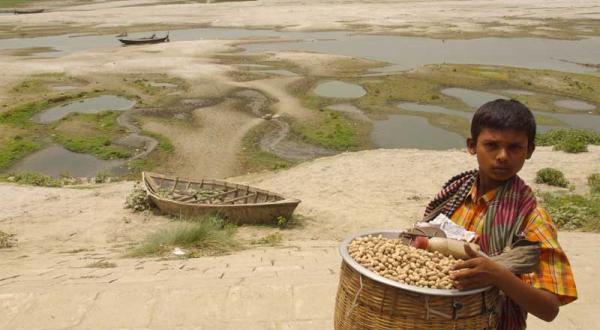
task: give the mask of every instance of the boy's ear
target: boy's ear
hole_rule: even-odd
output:
[[[476,141],[469,137],[466,142],[468,151],[471,155],[475,155],[476,153]]]
[[[528,146],[528,151],[526,159],[530,159],[535,149],[535,144],[531,144],[529,145]]]

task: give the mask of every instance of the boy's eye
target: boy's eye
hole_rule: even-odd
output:
[[[491,149],[492,149],[497,147],[497,143],[491,142],[485,142],[484,145],[486,148]]]

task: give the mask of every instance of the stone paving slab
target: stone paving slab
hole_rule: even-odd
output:
[[[89,268],[84,266],[95,260],[79,255],[50,255],[43,259],[20,259],[17,255],[3,254],[0,264],[0,329],[211,329],[263,329],[324,330],[333,328],[333,315],[341,261],[337,249],[338,242],[291,242],[289,247],[263,248],[241,251],[233,255],[207,258],[166,260],[144,259],[125,259],[104,254],[104,259],[117,265],[109,268]],[[548,324],[530,316],[529,329],[586,329],[591,328],[580,322],[582,316],[595,314],[600,304],[596,274],[590,264],[600,262],[597,255],[594,260],[579,258],[590,248],[600,248],[600,246],[583,246],[577,238],[583,234],[573,233],[562,243],[572,259],[581,300],[562,308],[558,320]]]

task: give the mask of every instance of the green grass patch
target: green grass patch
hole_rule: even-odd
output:
[[[284,169],[293,165],[293,162],[289,161],[271,153],[262,150],[260,146],[260,139],[270,130],[277,129],[277,127],[272,121],[265,121],[264,123],[253,128],[244,138],[242,142],[242,166],[246,172],[255,172],[265,170],[271,170]]]
[[[240,244],[234,239],[235,227],[224,224],[222,219],[215,217],[202,217],[181,220],[170,223],[166,227],[148,235],[142,243],[131,251],[130,255],[134,257],[161,256],[167,255],[176,248],[182,249],[186,252],[185,256],[192,257],[218,255],[225,254],[240,248]]]
[[[292,127],[294,132],[300,136],[306,142],[312,144],[319,145],[333,149],[342,151],[349,150],[358,150],[363,144],[355,126],[354,122],[342,115],[334,111],[323,109],[321,119],[318,123],[302,122],[293,122]]]
[[[34,172],[21,172],[19,173],[14,173],[4,174],[0,175],[0,180],[3,181],[12,182],[25,185],[41,186],[46,187],[58,187],[62,186],[62,180],[57,179]]]
[[[547,184],[552,186],[565,187],[569,186],[569,182],[561,171],[553,168],[544,168],[537,171],[535,181],[537,183]]]
[[[0,7],[11,7],[26,4],[26,3],[39,2],[39,0],[4,0],[0,1]]]
[[[41,144],[30,140],[19,137],[14,137],[9,139],[0,145],[0,169],[5,169],[9,167],[22,158],[31,153],[39,149],[43,146]]]
[[[93,262],[89,264],[88,264],[84,267],[91,268],[113,268],[117,267],[117,264],[112,262],[109,262],[104,260],[100,260],[100,261]]]
[[[7,111],[0,114],[0,123],[10,125],[14,127],[21,128],[29,128],[38,124],[36,124],[31,121],[31,117],[49,106],[49,103],[46,101],[40,101],[38,102],[32,102],[17,106]]]
[[[128,158],[132,156],[132,152],[128,149],[124,147],[115,145],[112,144],[111,139],[105,136],[99,136],[95,137],[67,138],[59,137],[57,140],[67,149],[74,152],[81,153],[91,154],[103,160]]]
[[[562,129],[558,130],[551,130],[545,133],[536,135],[536,145],[543,146],[554,146],[554,150],[560,150],[571,153],[587,152],[587,145],[591,144],[594,145],[600,145],[600,134],[592,131],[579,129]]]
[[[55,140],[69,150],[73,152],[91,154],[101,159],[107,160],[112,159],[124,159],[132,156],[132,152],[129,148],[122,146],[113,144],[112,141],[124,134],[123,129],[115,122],[120,113],[116,112],[108,111],[97,114],[72,114],[55,124]],[[61,127],[69,121],[75,121],[75,125],[81,125],[81,131],[70,129],[62,129]],[[88,129],[83,129],[84,125]]]
[[[553,218],[555,224],[562,229],[591,231],[596,232],[600,232],[600,198],[597,196],[586,196],[569,193],[541,193],[541,204],[546,208]]]
[[[157,140],[158,142],[158,147],[164,151],[170,153],[174,151],[174,147],[170,140],[166,137],[164,135],[146,130],[142,130],[141,133],[143,135],[149,136]]]

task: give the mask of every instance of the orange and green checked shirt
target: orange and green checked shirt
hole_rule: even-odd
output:
[[[577,292],[570,264],[557,239],[557,230],[549,214],[539,204],[536,209],[530,213],[524,221],[522,229],[528,240],[541,242],[540,265],[538,272],[518,276],[525,282],[536,288],[548,291],[556,295],[562,304],[567,304],[577,299]],[[488,192],[477,199],[477,185],[474,184],[469,194],[453,214],[451,218],[454,222],[479,235],[482,231],[489,202],[495,198],[498,188]]]

